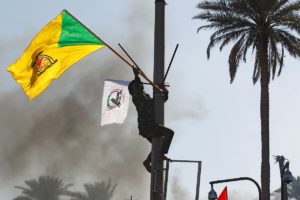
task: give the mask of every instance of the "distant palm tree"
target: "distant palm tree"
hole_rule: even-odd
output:
[[[110,200],[113,195],[115,189],[117,184],[113,185],[112,185],[110,180],[106,185],[106,183],[102,181],[101,183],[97,182],[96,182],[93,184],[84,184],[85,192],[81,193],[82,192],[74,192],[71,194],[72,198],[72,200]]]
[[[48,176],[40,176],[37,181],[34,179],[25,181],[25,183],[28,187],[29,188],[18,186],[14,186],[17,188],[22,190],[22,195],[15,198],[14,200],[60,200],[60,197],[64,195],[68,196],[70,193],[68,189],[73,184],[64,184],[63,180],[59,178]]]
[[[297,37],[300,32],[300,16],[298,11],[300,10],[300,0],[205,0],[198,4],[198,8],[203,12],[193,18],[207,21],[209,24],[200,27],[198,31],[202,29],[217,29],[210,37],[210,42],[207,49],[207,55],[209,59],[211,48],[220,43],[220,50],[230,42],[235,42],[230,52],[229,59],[229,70],[231,84],[234,79],[241,60],[246,61],[246,56],[249,48],[256,52],[255,57],[253,74],[252,76],[254,85],[260,77],[261,94],[260,107],[261,129],[261,157],[262,161],[261,166],[261,176],[262,200],[270,200],[270,172],[269,133],[269,83],[271,78],[274,79],[275,75],[279,76],[281,73],[286,50],[291,55],[296,58],[300,58],[300,39]]]

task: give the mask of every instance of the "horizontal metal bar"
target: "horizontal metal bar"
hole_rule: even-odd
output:
[[[202,163],[202,161],[188,160],[170,160],[170,162],[180,162],[193,163]]]

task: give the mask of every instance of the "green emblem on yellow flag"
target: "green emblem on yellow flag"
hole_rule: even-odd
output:
[[[21,57],[13,64],[6,69],[13,75],[11,76],[22,86],[25,93],[31,100],[38,96],[53,80],[57,78],[72,65],[84,57],[98,49],[102,48],[106,45],[81,23],[77,20],[67,11],[63,10],[61,14],[47,24],[36,36],[31,42],[29,46]]]

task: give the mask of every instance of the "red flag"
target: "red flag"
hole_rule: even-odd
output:
[[[223,190],[221,194],[219,195],[218,200],[228,200],[227,191],[227,185]]]

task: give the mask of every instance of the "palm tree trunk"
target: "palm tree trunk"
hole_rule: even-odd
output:
[[[259,58],[259,62],[261,73],[261,99],[260,106],[261,128],[261,143],[262,141],[261,156],[262,160],[261,165],[261,178],[262,196],[262,200],[270,200],[270,165],[269,160],[270,162],[269,143],[269,78],[268,55],[268,42],[267,37],[262,37],[262,38],[258,47],[257,51]]]

